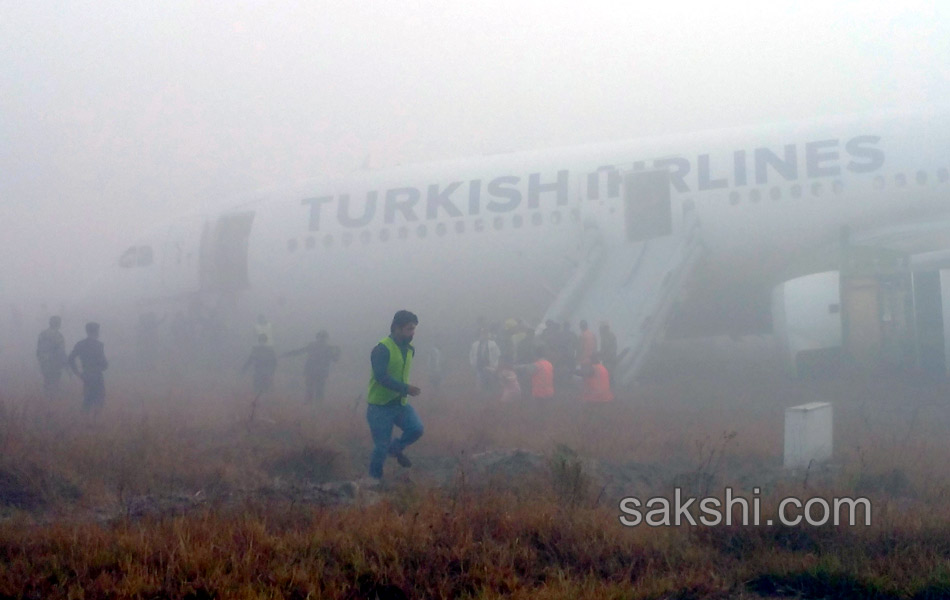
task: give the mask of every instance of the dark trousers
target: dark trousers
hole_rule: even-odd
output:
[[[104,377],[102,372],[91,371],[82,373],[83,387],[83,410],[95,409],[101,407],[104,401],[105,396]]]
[[[392,453],[398,453],[419,439],[423,433],[424,429],[420,419],[412,406],[408,404],[402,405],[399,398],[385,405],[368,404],[367,413],[367,418],[374,445],[369,470],[371,476],[378,479],[383,476],[383,465],[387,456]],[[403,431],[399,438],[392,440],[392,432],[394,427],[399,427]]]
[[[306,374],[306,402],[320,402],[324,400],[325,394],[325,388],[327,379],[327,375],[323,374]]]

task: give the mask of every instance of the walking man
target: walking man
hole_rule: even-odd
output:
[[[36,355],[44,381],[44,392],[47,400],[58,396],[62,372],[67,363],[67,356],[65,350],[65,339],[60,331],[61,319],[58,315],[49,318],[49,328],[41,332],[38,337]]]
[[[83,410],[100,410],[104,401],[105,393],[103,372],[107,369],[108,363],[104,354],[104,345],[99,339],[100,325],[95,322],[88,322],[85,327],[87,337],[77,342],[67,359],[68,366],[83,382]],[[81,365],[82,371],[78,370],[76,363],[77,357]]]
[[[273,347],[269,344],[266,334],[258,334],[258,344],[253,347],[250,355],[242,367],[241,374],[246,373],[248,369],[253,369],[253,385],[255,398],[259,398],[272,387],[274,376],[277,366],[277,356]]]
[[[411,344],[418,321],[417,315],[405,310],[399,310],[393,317],[390,335],[382,339],[373,349],[371,355],[372,372],[369,380],[367,418],[374,445],[369,468],[369,475],[378,480],[383,477],[383,466],[387,456],[394,456],[400,466],[410,467],[412,463],[404,453],[404,449],[419,439],[423,433],[423,426],[413,407],[408,402],[408,396],[419,396],[421,389],[408,383],[415,350]],[[402,430],[401,436],[393,441],[392,432],[394,425]]]
[[[322,330],[316,334],[315,341],[302,348],[284,353],[280,357],[291,357],[306,354],[304,370],[306,384],[305,403],[323,402],[325,394],[325,388],[331,364],[339,359],[340,353],[339,347],[328,344],[328,331]]]
[[[486,397],[493,395],[496,387],[497,371],[501,354],[498,344],[491,338],[488,329],[483,329],[479,334],[479,339],[472,343],[470,347],[469,360],[476,379],[477,389]]]

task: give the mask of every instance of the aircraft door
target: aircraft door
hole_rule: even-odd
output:
[[[880,315],[879,285],[875,277],[845,278],[842,282],[842,305],[844,317],[844,343],[849,355],[856,363],[869,368],[875,367],[881,357],[883,336]]]
[[[888,369],[904,370],[913,366],[915,354],[914,344],[915,328],[913,314],[916,292],[911,290],[911,275],[905,272],[879,272],[854,276],[845,274],[842,278],[842,305],[844,332],[844,343],[849,355],[856,364],[871,369],[881,367]],[[914,287],[918,287],[916,273]]]
[[[254,212],[240,212],[220,216],[216,221],[206,223],[201,236],[201,257],[200,278],[202,291],[225,293],[232,293],[247,289],[250,285],[248,274],[248,247],[251,228],[254,217]]]
[[[660,170],[652,171],[633,171],[626,174],[624,178],[623,202],[624,208],[624,229],[625,239],[629,242],[640,242],[659,237],[672,235],[674,231],[674,213],[672,203],[670,172]]]
[[[913,301],[915,322],[917,331],[917,357],[919,369],[929,374],[940,374],[946,372],[945,328],[943,310],[942,288],[946,287],[941,271],[914,271],[913,276]]]

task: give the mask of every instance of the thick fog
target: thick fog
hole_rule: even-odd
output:
[[[136,232],[184,213],[225,207],[257,189],[284,186],[307,179],[434,160],[589,143],[941,103],[950,94],[950,25],[945,11],[927,3],[765,7],[683,3],[626,7],[616,3],[493,2],[467,3],[135,3],[104,1],[92,3],[3,3],[0,7],[0,218],[4,251],[0,255],[0,321],[22,319],[29,330],[42,325],[46,314],[69,304],[83,286],[116,261]]]

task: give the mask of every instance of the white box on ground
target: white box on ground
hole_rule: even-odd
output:
[[[784,459],[784,468],[806,468],[813,461],[819,462],[831,458],[833,446],[833,413],[831,403],[813,402],[797,406],[787,408],[785,412]]]

